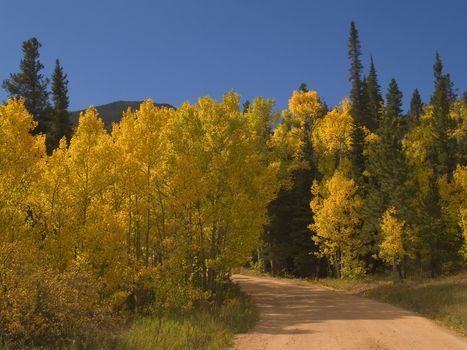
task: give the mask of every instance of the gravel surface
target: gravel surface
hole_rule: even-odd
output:
[[[429,320],[399,308],[372,300],[329,289],[318,287],[304,281],[242,275],[234,275],[233,280],[240,285],[242,289],[254,299],[261,317],[255,327],[250,333],[237,335],[233,349],[238,350],[277,350],[281,349],[294,350],[333,350],[348,349],[363,350],[367,349],[422,350],[448,350],[467,349],[467,339],[437,325]]]

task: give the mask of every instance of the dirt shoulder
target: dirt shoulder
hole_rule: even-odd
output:
[[[255,328],[249,333],[236,336],[235,350],[284,349],[290,350],[309,349],[397,349],[401,350],[424,349],[467,349],[467,339],[442,328],[429,320],[399,308],[372,300],[312,285],[306,282],[300,281],[248,275],[234,275],[233,280],[254,299],[261,317]]]

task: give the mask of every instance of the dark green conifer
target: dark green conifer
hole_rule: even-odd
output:
[[[453,94],[452,83],[449,75],[443,73],[443,67],[441,59],[437,52],[434,66],[435,90],[431,100],[433,111],[432,125],[434,136],[432,148],[430,156],[437,177],[447,173],[449,178],[455,167],[455,140],[449,138],[448,134],[453,125],[454,121],[450,118],[449,114],[450,102],[452,102]]]
[[[370,68],[368,76],[366,80],[367,112],[367,121],[366,125],[371,132],[375,132],[378,127],[381,116],[383,101],[381,94],[380,88],[377,77],[376,69],[374,63],[372,56],[370,62]]]
[[[386,98],[387,102],[379,127],[376,132],[379,138],[370,145],[366,167],[369,173],[367,189],[368,191],[363,211],[365,218],[363,229],[364,234],[369,242],[375,245],[379,240],[380,220],[384,212],[391,206],[395,207],[398,213],[404,220],[408,221],[410,217],[410,209],[409,200],[411,191],[408,185],[408,167],[402,145],[402,140],[404,133],[402,122],[402,94],[398,88],[396,81],[392,79],[389,86]]]
[[[350,98],[352,103],[352,114],[357,124],[362,125],[364,116],[363,113],[364,112],[362,84],[361,73],[363,68],[360,57],[361,55],[361,46],[358,33],[354,21],[351,22],[349,40],[348,55],[351,62],[349,79],[352,85],[351,88]]]
[[[410,103],[409,117],[412,123],[418,123],[422,114],[423,110],[423,103],[419,92],[418,89],[415,89],[412,95],[412,97]]]
[[[250,101],[248,100],[246,100],[243,105],[243,113],[247,113],[248,112],[251,105]]]
[[[70,119],[70,114],[68,110],[69,105],[68,88],[68,83],[67,74],[63,73],[63,68],[60,64],[59,60],[57,59],[54,71],[52,77],[52,97],[54,105],[53,106],[53,116],[51,122],[53,130],[53,141],[55,148],[60,140],[64,135],[69,141],[72,131]]]
[[[349,44],[348,49],[348,56],[351,62],[349,79],[351,83],[351,87],[350,98],[352,106],[351,107],[351,113],[356,126],[353,138],[352,160],[355,177],[359,180],[364,170],[364,158],[363,154],[364,140],[364,134],[361,127],[365,125],[364,120],[365,113],[364,96],[365,95],[364,86],[361,77],[361,72],[363,67],[360,59],[361,53],[361,48],[358,31],[357,30],[354,22],[352,20],[350,28]]]
[[[395,79],[391,79],[388,89],[388,94],[387,92],[386,100],[385,115],[391,118],[400,118],[402,114],[402,93],[399,89],[397,83]]]
[[[48,133],[48,124],[46,118],[46,111],[49,107],[48,93],[47,88],[49,80],[42,75],[41,71],[44,67],[39,60],[39,49],[41,45],[37,39],[34,37],[22,43],[23,58],[20,62],[20,71],[17,73],[10,74],[10,78],[3,81],[3,87],[9,96],[17,98],[23,96],[26,108],[33,116],[36,121],[38,121],[38,126],[35,130],[36,134],[40,132],[44,133]]]

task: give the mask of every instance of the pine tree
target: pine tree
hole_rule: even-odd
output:
[[[403,97],[402,93],[399,89],[397,83],[395,79],[391,79],[388,89],[388,92],[386,97],[387,101],[385,111],[386,116],[394,118],[400,118],[402,114],[402,97]]]
[[[308,92],[307,85],[306,83],[302,82],[299,87],[299,91],[302,92]]]
[[[352,110],[353,114],[357,121],[361,121],[363,117],[362,113],[363,107],[361,103],[362,95],[362,87],[361,72],[363,68],[360,58],[361,54],[361,46],[359,38],[359,35],[354,22],[351,22],[350,32],[348,54],[349,58],[351,61],[350,74],[349,79],[352,84],[350,97],[352,102]]]
[[[246,100],[243,104],[243,113],[247,113],[249,111],[251,104],[249,100]]]
[[[443,68],[441,58],[437,52],[434,65],[435,89],[433,96],[431,98],[431,103],[433,108],[432,129],[433,127],[434,139],[430,157],[434,165],[435,175],[438,176],[446,174],[450,177],[455,167],[455,140],[449,139],[448,134],[450,130],[454,127],[453,122],[449,115],[450,111],[450,103],[453,96],[452,83],[448,74],[443,74]]]
[[[361,72],[363,67],[360,59],[361,53],[361,48],[358,31],[357,30],[354,22],[351,21],[349,41],[348,56],[351,62],[349,79],[352,85],[350,95],[352,106],[351,115],[352,113],[356,127],[354,133],[354,140],[352,156],[354,172],[355,176],[359,179],[364,170],[364,159],[363,152],[364,134],[361,128],[364,124],[365,107],[364,104],[364,88],[361,76]]]
[[[37,129],[33,130],[37,133],[41,132],[48,133],[48,128],[46,115],[46,111],[49,106],[47,86],[48,86],[49,80],[43,76],[40,72],[44,67],[39,60],[39,49],[41,45],[37,39],[34,37],[22,43],[23,58],[20,62],[20,72],[11,74],[9,79],[3,81],[3,87],[11,97],[23,97],[25,101],[25,105],[27,109],[38,123]]]
[[[379,221],[385,211],[390,207],[394,207],[405,221],[410,215],[409,195],[410,189],[407,184],[409,171],[402,145],[402,140],[404,133],[402,125],[402,95],[395,80],[391,79],[386,98],[387,102],[377,133],[377,139],[370,144],[366,167],[369,173],[368,192],[363,210],[365,217],[363,231],[371,245],[379,241],[380,230]],[[376,249],[370,247],[370,251]]]
[[[72,130],[70,120],[70,114],[68,111],[69,104],[68,89],[68,83],[67,74],[64,75],[63,68],[60,64],[60,62],[57,58],[54,71],[52,77],[52,94],[54,106],[53,107],[53,118],[51,122],[53,130],[53,143],[54,149],[58,144],[60,140],[64,135],[68,140],[70,139]]]
[[[396,81],[393,78],[390,83],[386,97],[386,106],[385,110],[378,133],[379,139],[376,143],[376,151],[373,155],[372,160],[373,164],[377,164],[378,169],[372,169],[379,178],[382,192],[389,202],[388,204],[396,207],[398,211],[402,215],[406,214],[404,211],[405,204],[403,199],[407,199],[407,190],[405,183],[407,179],[408,171],[405,157],[402,146],[402,140],[404,135],[404,131],[402,127],[402,93],[399,89]]]
[[[418,122],[423,111],[423,103],[419,92],[418,89],[415,89],[412,95],[411,101],[410,104],[409,116],[411,120],[414,124]]]
[[[293,172],[293,187],[289,189],[282,189],[278,194],[277,198],[270,204],[269,209],[270,222],[266,230],[263,238],[267,244],[268,258],[270,265],[265,268],[275,275],[289,274],[301,277],[309,277],[319,270],[317,258],[309,253],[317,249],[310,238],[310,232],[308,227],[312,222],[312,218],[309,211],[309,203],[311,199],[310,189],[314,173],[309,169],[302,169]]]
[[[366,80],[367,110],[367,126],[370,131],[373,132],[378,128],[379,122],[381,118],[381,110],[383,103],[383,99],[381,95],[380,88],[374,63],[372,56],[370,62],[370,69],[369,74]]]

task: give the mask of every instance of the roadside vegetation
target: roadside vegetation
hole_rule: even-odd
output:
[[[127,325],[121,324],[119,328],[114,328],[110,331],[101,329],[84,343],[80,340],[72,340],[59,345],[35,347],[31,347],[27,349],[48,349],[75,350],[80,349],[111,350],[115,349],[120,350],[196,350],[200,349],[213,350],[227,349],[232,345],[234,334],[246,332],[253,327],[257,320],[258,315],[254,304],[248,296],[239,290],[238,286],[229,282],[223,285],[222,291],[219,295],[223,300],[215,300],[198,305],[184,312],[173,313],[163,317],[149,316],[136,317]],[[0,338],[0,350],[6,350],[11,348],[3,346]],[[24,349],[20,346],[13,348]]]
[[[407,309],[434,320],[445,326],[454,330],[464,335],[467,335],[467,272],[454,275],[437,278],[412,278],[394,282],[389,275],[371,276],[361,279],[335,279],[327,278],[312,282],[314,283],[364,296],[369,298],[388,303]]]

